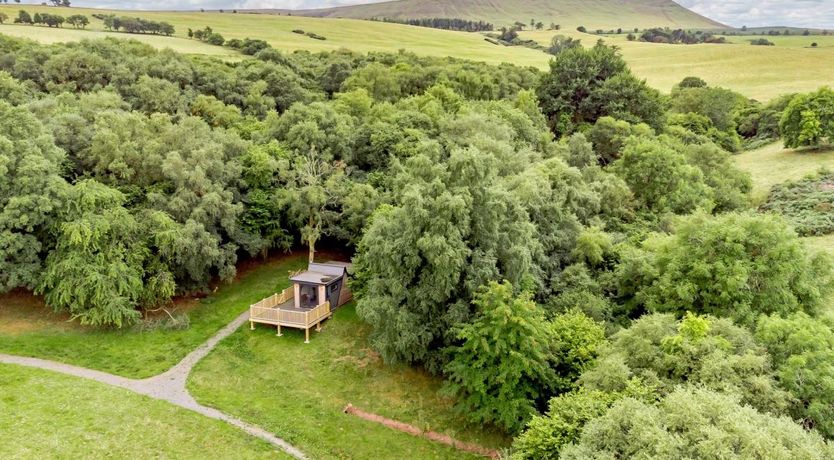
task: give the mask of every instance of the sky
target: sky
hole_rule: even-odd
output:
[[[680,4],[697,12],[720,22],[739,27],[746,25],[750,27],[761,26],[782,26],[834,28],[834,0],[675,0]],[[316,8],[375,2],[384,0],[142,0],[73,0],[73,5],[109,8],[120,8],[152,10],[157,9],[205,9],[260,8],[296,9]]]

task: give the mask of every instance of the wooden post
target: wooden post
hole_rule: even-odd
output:
[[[316,331],[319,332],[321,331],[321,321],[319,321],[316,326]]]
[[[250,320],[250,330],[255,330],[254,322]]]
[[[326,289],[324,285],[318,287],[317,297],[317,301],[316,305],[320,305],[324,303],[326,300]]]
[[[281,325],[279,325],[281,324],[277,325],[277,336],[281,337],[282,336],[281,329]]]
[[[305,331],[305,344],[309,344],[309,328],[306,328]]]
[[[300,308],[300,284],[298,283],[294,283],[293,290],[294,288],[294,304],[295,308]]]

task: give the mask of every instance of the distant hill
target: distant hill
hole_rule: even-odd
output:
[[[378,3],[312,10],[262,10],[268,12],[315,17],[331,17],[360,19],[381,18],[406,19],[411,18],[456,18],[487,21],[499,26],[511,24],[518,21],[528,24],[532,18],[547,25],[553,23],[572,28],[582,25],[590,29],[624,29],[658,27],[711,29],[727,27],[722,24],[700,15],[683,7],[671,0],[399,0]]]

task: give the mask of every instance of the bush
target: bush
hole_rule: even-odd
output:
[[[582,431],[579,441],[562,449],[559,457],[566,460],[645,458],[681,459],[688,458],[766,458],[819,459],[834,458],[834,447],[828,444],[815,432],[807,432],[788,418],[763,414],[750,407],[741,405],[735,397],[697,388],[680,388],[655,405],[630,398],[621,399],[603,416],[589,422]]]
[[[826,171],[821,171],[817,175],[800,180],[775,185],[771,190],[767,200],[761,207],[762,211],[776,212],[784,216],[801,236],[816,236],[834,233],[834,189],[834,172]]]
[[[834,142],[834,91],[829,88],[822,88],[814,93],[798,95],[792,99],[785,109],[780,123],[780,127],[784,137],[785,146],[792,148],[808,146],[817,146],[828,143]]]
[[[775,46],[775,44],[769,40],[765,38],[757,38],[759,39],[754,39],[750,40],[750,43],[755,46]]]

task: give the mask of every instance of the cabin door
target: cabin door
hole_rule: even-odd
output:
[[[340,280],[327,286],[326,290],[326,294],[327,298],[331,305],[331,309],[336,309],[339,305],[339,300],[342,281]]]

